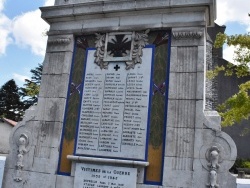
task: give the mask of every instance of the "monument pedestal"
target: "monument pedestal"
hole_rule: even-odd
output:
[[[71,174],[74,178],[74,188],[83,187],[107,187],[136,188],[136,183],[141,175],[137,173],[140,173],[140,169],[148,166],[150,164],[147,162],[139,161],[125,160],[111,159],[99,158],[87,157],[83,157],[68,155],[67,158],[72,161],[72,167]]]

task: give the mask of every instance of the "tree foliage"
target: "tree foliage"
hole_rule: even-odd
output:
[[[41,80],[42,71],[43,67],[42,64],[39,64],[35,69],[31,69],[31,71],[30,71],[32,74],[30,81],[29,79],[25,79],[25,83],[23,88],[22,86],[20,89],[20,94],[23,99],[25,100],[23,100],[26,109],[33,105],[37,103]]]
[[[222,33],[218,33],[216,39],[214,46],[216,48],[221,48],[225,44],[229,46],[235,46],[234,59],[237,63],[236,65],[229,62],[226,66],[218,66],[212,71],[208,71],[207,78],[213,78],[219,74],[219,72],[223,72],[225,76],[230,76],[235,75],[239,78],[240,77],[250,76],[249,68],[250,66],[250,34],[238,35],[227,35]],[[239,122],[244,119],[249,119],[250,113],[250,99],[249,95],[250,91],[250,80],[245,83],[239,85],[239,92],[229,98],[222,104],[218,106],[218,110],[222,118],[222,125],[225,126],[232,125],[237,122]]]
[[[5,83],[0,89],[0,117],[4,117],[15,121],[19,121],[23,118],[22,117],[24,110],[24,105],[22,101],[20,101],[20,97],[18,92],[18,88],[14,80],[12,79]]]
[[[223,118],[223,120],[222,124],[225,125],[232,125],[236,122],[239,122],[244,119],[248,119],[250,115],[250,98],[249,94],[250,86],[250,81],[247,81],[247,82],[240,85],[239,88],[239,92],[228,99],[222,104],[218,106],[218,110]]]

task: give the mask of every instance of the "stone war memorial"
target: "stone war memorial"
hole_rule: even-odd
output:
[[[13,130],[10,137],[11,150],[6,160],[3,181],[3,188],[111,188],[236,188],[236,178],[229,173],[229,169],[233,165],[237,155],[236,145],[228,135],[221,131],[220,118],[217,112],[206,109],[206,65],[211,62],[211,41],[206,28],[212,27],[216,16],[216,0],[210,0],[56,0],[54,6],[41,7],[42,17],[50,25],[38,104],[26,111],[24,119]]]

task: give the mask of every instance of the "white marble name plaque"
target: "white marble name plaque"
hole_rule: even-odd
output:
[[[102,69],[94,63],[94,54],[95,50],[88,50],[84,79],[84,84],[82,94],[82,98],[78,128],[77,144],[75,150],[75,155],[86,155],[107,157],[122,158],[145,160],[146,141],[147,133],[150,95],[151,85],[151,69],[153,50],[152,48],[144,48],[143,51],[142,64],[137,64],[134,69],[126,70],[126,66],[124,62],[110,62],[107,69]]]
[[[80,163],[76,163],[75,177],[74,182],[74,188],[136,188],[137,169],[135,168],[120,167],[112,166],[99,165]]]

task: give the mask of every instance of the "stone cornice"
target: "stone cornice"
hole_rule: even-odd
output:
[[[209,26],[215,18],[215,4],[214,0],[191,0],[187,1],[165,0],[129,0],[123,1],[125,0],[99,1],[94,1],[96,2],[90,1],[89,2],[82,0],[83,1],[67,0],[69,1],[59,0],[56,6],[45,7],[41,7],[42,14],[42,18],[49,23],[56,22],[58,20],[62,21],[73,20],[78,17],[89,15],[102,15],[110,13],[134,12],[141,11],[155,10],[156,14],[160,10],[171,9],[176,8],[176,9],[192,7],[193,8],[203,7],[207,7],[209,14],[207,22]],[[75,3],[80,2],[82,3]]]
[[[202,32],[198,31],[174,31],[176,32],[172,32],[173,36],[173,38],[177,40],[188,39],[200,39],[202,36]]]
[[[56,38],[52,39],[48,39],[48,44],[57,45],[65,44],[66,45],[70,43],[71,41],[71,39],[69,38]]]

